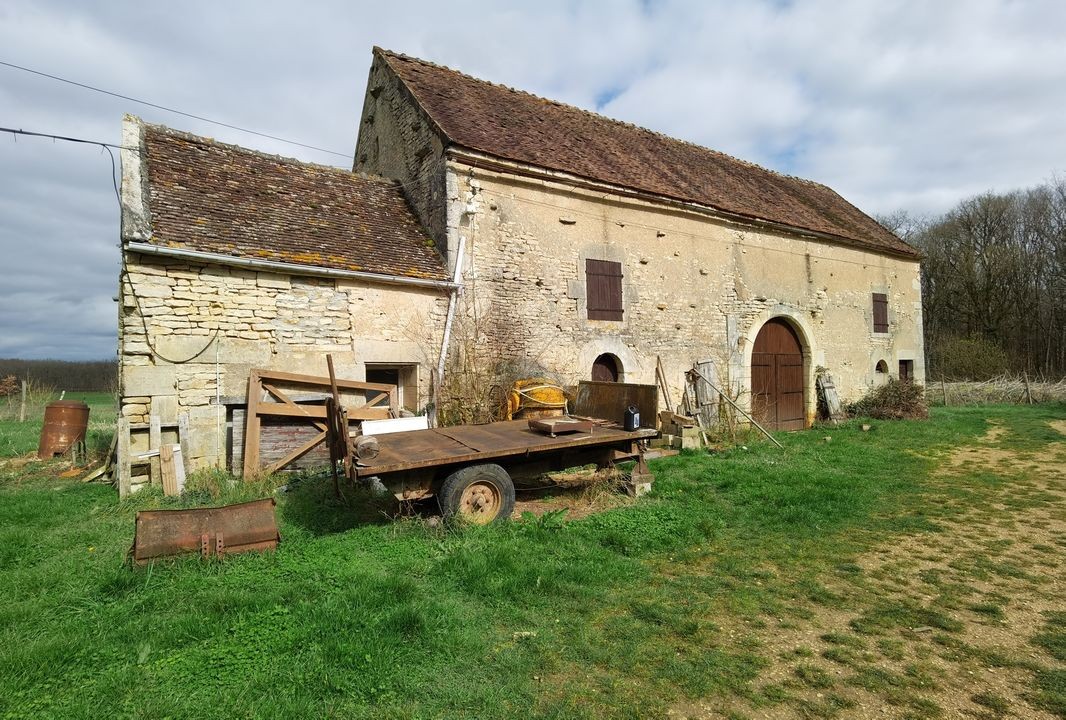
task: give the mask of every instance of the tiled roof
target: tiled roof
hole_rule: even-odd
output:
[[[268,155],[154,125],[144,125],[143,143],[153,244],[238,257],[417,278],[448,279],[440,255],[404,199],[400,186],[393,181]]]
[[[671,199],[702,205],[751,219],[763,220],[833,236],[843,243],[905,256],[917,256],[918,252],[824,185],[781,174],[706,148],[504,86],[480,80],[441,66],[375,47],[375,52],[397,75],[450,143],[496,157],[565,173]]]

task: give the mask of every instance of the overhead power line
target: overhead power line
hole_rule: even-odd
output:
[[[22,66],[0,60],[1,65],[96,92],[201,121],[281,142],[347,158],[354,157],[350,154],[334,151],[327,149],[226,123],[183,111],[78,82]]]
[[[0,127],[0,133],[10,133],[17,138],[18,135],[51,139],[75,143],[98,146],[109,155],[111,164],[111,176],[115,196],[121,212],[121,200],[118,182],[118,166],[112,149],[130,150],[139,151],[139,149],[110,143],[66,136],[62,136],[10,128]]]
[[[138,148],[131,148],[124,146],[104,142],[51,134],[35,132],[3,127],[0,127],[0,133],[10,133],[14,135],[19,135],[46,138],[56,140],[93,145],[118,149],[138,150]]]

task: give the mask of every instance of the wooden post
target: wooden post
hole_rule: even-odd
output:
[[[25,422],[26,414],[27,384],[28,385],[27,381],[25,379],[21,381],[21,398],[19,419],[20,423]]]
[[[162,445],[161,422],[159,415],[150,415],[149,432],[149,451],[159,451]],[[149,477],[150,483],[162,482],[159,456],[154,456],[149,459],[150,467],[150,473]]]
[[[946,408],[948,405],[948,398],[946,386],[946,382],[944,377],[942,374],[942,387],[943,403]]]
[[[244,463],[243,476],[246,481],[250,480],[258,473],[259,467],[260,433],[259,402],[262,391],[258,374],[254,369],[249,376],[244,444]]]
[[[178,439],[181,449],[181,458],[184,463],[191,457],[190,450],[190,439],[189,418],[187,413],[180,413],[177,419],[178,431]]]
[[[435,367],[430,370],[431,395],[433,411],[429,418],[430,423],[430,427],[437,427],[439,424],[440,405],[439,407],[440,397],[439,389],[440,383],[440,377]]]
[[[656,356],[656,376],[662,392],[662,397],[667,411],[673,413],[673,405],[669,393],[665,372],[661,360],[661,356]]]
[[[130,494],[131,484],[130,433],[130,424],[128,418],[120,417],[118,421],[116,440],[117,455],[116,462],[118,478],[118,487],[120,499],[125,498]]]
[[[1031,393],[1030,386],[1028,379],[1027,372],[1023,372],[1023,378],[1025,389],[1025,394],[1027,399],[1027,403],[1031,405],[1033,404],[1033,401]]]

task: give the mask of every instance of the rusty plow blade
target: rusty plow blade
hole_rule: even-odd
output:
[[[141,511],[137,513],[134,544],[131,550],[133,560],[140,565],[157,558],[197,552],[204,557],[251,551],[274,550],[280,541],[274,513],[275,501],[272,497],[249,502],[213,508]]]

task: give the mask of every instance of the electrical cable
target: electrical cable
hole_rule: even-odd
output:
[[[352,154],[339,152],[257,131],[190,113],[100,88],[4,61],[0,60],[1,65],[57,81],[147,106],[205,122],[293,145],[347,158],[353,158]]]
[[[129,272],[124,268],[122,272],[122,278],[128,285],[144,330],[145,342],[151,352],[157,357],[172,364],[185,364],[197,358],[209,349],[219,335],[220,330],[217,326],[206,344],[199,351],[185,359],[172,359],[159,352],[152,342],[148,328],[146,318],[141,307],[139,298],[135,292],[134,285],[129,276]]]
[[[118,149],[138,151],[138,148],[133,148],[105,142],[52,134],[35,132],[18,129],[4,127],[0,127],[0,132],[34,137],[46,138],[84,144],[96,145]]]

